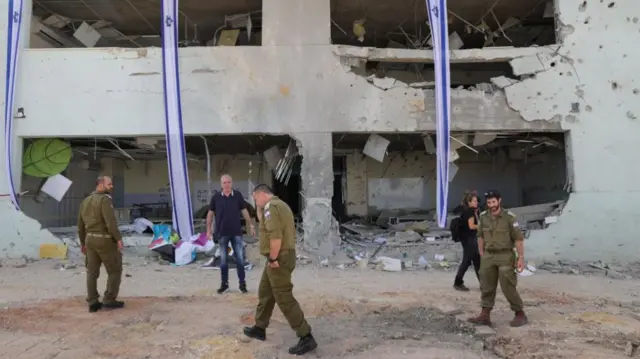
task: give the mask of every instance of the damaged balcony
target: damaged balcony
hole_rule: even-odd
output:
[[[101,2],[79,1],[34,0],[30,47],[35,48],[123,47],[127,48],[161,47],[161,2],[153,2],[136,0]],[[262,0],[252,0],[240,2],[226,1],[209,2],[200,0],[180,1],[178,42],[180,47],[203,46],[260,46],[262,37]]]
[[[474,49],[494,47],[525,47],[550,45],[556,42],[553,0],[448,0],[448,12],[449,40],[451,49]],[[381,48],[424,50],[432,47],[425,1],[401,0],[393,2],[387,1],[379,1],[331,0],[332,40],[334,44]]]

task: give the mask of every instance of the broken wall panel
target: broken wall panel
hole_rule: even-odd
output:
[[[463,147],[460,151],[461,157],[455,163],[458,169],[450,185],[449,207],[452,208],[459,204],[465,191],[476,190],[481,194],[490,189],[497,189],[501,191],[505,206],[510,207],[534,204],[566,199],[567,193],[564,189],[566,173],[565,166],[566,160],[564,151],[554,149],[547,153],[514,160],[504,157],[487,155],[484,151],[479,155]],[[374,215],[382,209],[431,209],[435,208],[435,157],[422,151],[404,152],[390,151],[384,162],[380,163],[357,152],[347,154],[347,212],[351,215]],[[361,204],[366,203],[366,211]]]

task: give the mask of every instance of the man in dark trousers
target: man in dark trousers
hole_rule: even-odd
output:
[[[101,309],[115,309],[124,307],[124,302],[117,300],[121,283],[122,267],[122,252],[123,244],[121,235],[118,228],[110,194],[113,188],[112,179],[106,176],[100,176],[96,182],[96,190],[81,202],[78,220],[78,232],[82,252],[86,257],[85,263],[86,269],[87,301],[89,305],[89,312],[96,312]],[[108,276],[106,289],[102,304],[99,300],[99,294],[97,290],[97,281],[102,263],[105,266]]]
[[[296,233],[293,213],[289,206],[273,194],[272,190],[267,185],[261,184],[254,189],[253,195],[257,208],[260,225],[260,236],[259,241],[260,253],[268,259],[262,274],[258,290],[259,302],[256,310],[255,323],[254,327],[244,327],[244,333],[248,337],[264,341],[266,337],[266,329],[269,324],[275,304],[277,304],[286,319],[299,338],[299,342],[288,350],[291,355],[303,355],[317,348],[317,344],[311,333],[311,329],[299,304],[292,294],[293,286],[291,278],[296,264]]]
[[[220,244],[220,260],[221,282],[220,288],[216,292],[221,294],[229,289],[228,280],[229,271],[228,262],[228,250],[229,244],[231,244],[236,264],[239,281],[239,288],[242,293],[247,293],[247,289],[245,277],[244,241],[242,235],[242,229],[241,218],[244,217],[247,226],[251,235],[255,237],[255,228],[246,206],[244,198],[240,192],[232,188],[232,179],[230,175],[226,174],[221,177],[221,191],[216,193],[212,196],[206,221],[208,238]],[[215,217],[215,226],[212,226]]]
[[[482,311],[477,317],[469,318],[469,322],[479,325],[491,325],[490,314],[495,302],[497,287],[499,283],[503,293],[515,314],[514,319],[509,323],[513,327],[519,327],[527,324],[528,320],[523,308],[524,304],[517,290],[517,275],[515,271],[520,272],[524,269],[524,237],[518,226],[515,214],[502,208],[501,201],[501,194],[497,191],[489,191],[485,195],[487,210],[480,214],[478,229],[478,239],[481,258],[480,269],[481,293],[481,303]]]

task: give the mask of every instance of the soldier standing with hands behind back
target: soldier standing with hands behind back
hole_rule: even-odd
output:
[[[317,344],[311,333],[311,329],[304,316],[299,304],[292,294],[293,286],[291,279],[296,263],[296,233],[293,213],[288,205],[273,194],[272,190],[265,183],[255,187],[253,194],[257,209],[260,222],[259,245],[261,254],[268,259],[261,278],[258,290],[259,302],[257,306],[254,327],[244,327],[244,335],[262,341],[266,340],[266,331],[276,303],[291,327],[300,339],[298,344],[289,349],[289,354],[296,355],[303,355],[317,348]]]
[[[481,297],[482,312],[479,316],[468,319],[472,324],[491,326],[490,313],[495,303],[495,299],[498,282],[515,315],[514,319],[509,323],[513,327],[518,327],[527,324],[528,320],[523,309],[523,302],[516,288],[517,282],[517,275],[514,269],[520,272],[524,269],[524,238],[522,233],[519,229],[515,214],[502,208],[500,192],[490,191],[485,194],[487,210],[481,213],[478,226],[478,242],[481,259],[480,265]],[[517,253],[517,261],[514,255],[514,246]]]
[[[89,305],[89,312],[96,312],[101,309],[115,309],[124,307],[124,302],[116,300],[118,295],[121,282],[122,268],[122,252],[123,244],[121,235],[118,228],[110,194],[113,188],[112,179],[107,176],[99,176],[96,182],[96,190],[81,202],[78,220],[78,232],[82,252],[86,257],[85,261],[86,269],[87,301]],[[99,294],[97,290],[97,281],[102,263],[105,266],[108,276],[106,289],[102,304],[99,300]]]

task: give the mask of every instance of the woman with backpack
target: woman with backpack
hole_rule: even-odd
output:
[[[478,204],[478,195],[474,192],[467,192],[464,197],[462,203],[462,212],[459,218],[459,222],[457,230],[457,236],[463,248],[463,257],[454,281],[454,289],[461,291],[469,291],[469,288],[464,285],[463,277],[472,264],[479,279],[480,257],[477,238],[477,229],[479,213]]]

